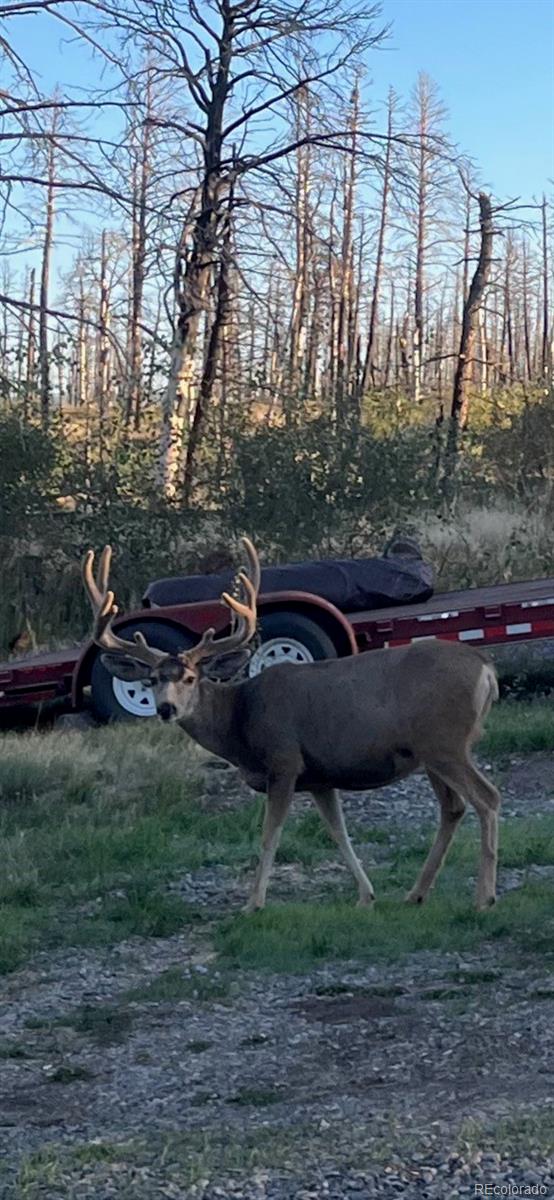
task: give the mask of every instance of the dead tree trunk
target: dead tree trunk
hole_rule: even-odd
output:
[[[227,215],[222,240],[214,317],[211,322],[202,374],[187,445],[184,469],[182,494],[184,503],[190,503],[194,482],[194,474],[197,452],[202,436],[208,410],[214,389],[225,327],[228,321],[230,309],[231,226],[231,216],[233,199],[232,190],[229,196]]]
[[[378,322],[378,312],[383,266],[385,237],[386,233],[391,173],[391,159],[395,95],[391,87],[389,91],[388,106],[387,135],[379,226],[371,304],[367,345],[360,388],[361,401],[367,393],[370,382],[373,378],[376,334]]]
[[[383,374],[383,386],[386,390],[389,386],[392,356],[394,340],[395,306],[395,292],[394,281],[391,279],[390,290],[390,297],[389,320],[386,347],[386,353]]]
[[[357,141],[359,114],[359,89],[357,83],[351,96],[351,114],[350,118],[351,150],[348,162],[345,162],[343,200],[343,222],[341,256],[340,293],[338,308],[337,342],[336,412],[338,425],[344,424],[350,417],[357,418],[357,396],[352,406],[351,387],[351,338],[349,338],[349,328],[351,324],[351,312],[354,300],[353,241],[353,223],[357,165]]]
[[[445,470],[442,484],[443,496],[446,503],[451,506],[454,497],[454,488],[459,456],[461,435],[467,424],[475,345],[479,330],[479,314],[490,275],[494,232],[491,199],[486,193],[479,193],[479,200],[481,241],[478,262],[464,306],[460,344],[456,366],[446,452]]]
[[[142,317],[146,267],[147,231],[147,199],[151,165],[152,111],[152,99],[151,76],[150,71],[147,75],[144,119],[141,124],[138,144],[133,145],[132,200],[132,251],[129,344],[129,376],[126,399],[125,424],[127,428],[133,423],[135,430],[139,430],[141,418],[141,394],[143,359]]]
[[[291,406],[299,397],[306,371],[309,268],[311,257],[311,244],[309,212],[311,149],[309,144],[301,144],[296,153],[295,237],[296,253],[290,332],[290,357],[288,394],[285,407],[285,420],[290,423],[292,415]],[[299,142],[309,137],[310,127],[309,95],[306,89],[298,94],[296,112],[296,137]]]
[[[547,201],[543,195],[542,210],[542,271],[543,277],[542,300],[542,341],[541,364],[543,377],[548,378],[550,371],[549,336],[549,286],[548,273],[549,269],[548,256]]]
[[[41,272],[39,307],[39,363],[41,422],[44,429],[48,429],[50,418],[50,395],[51,389],[49,363],[48,328],[48,310],[50,273],[53,238],[54,218],[55,149],[55,138],[57,126],[57,110],[54,107],[51,134],[48,144],[47,161],[47,184],[46,207]]]
[[[29,312],[27,330],[26,371],[23,412],[25,422],[27,422],[34,405],[36,389],[36,342],[35,319],[35,271],[33,267],[30,272],[29,289]]]
[[[107,246],[106,232],[103,230],[101,244],[101,258],[100,291],[98,315],[98,333],[96,375],[96,398],[99,426],[100,451],[102,455],[105,444],[109,386],[109,292]]]
[[[413,400],[416,405],[421,404],[422,364],[422,357],[424,341],[424,311],[423,306],[425,263],[427,203],[427,152],[428,119],[427,96],[425,88],[420,88],[420,113],[417,212],[416,254],[414,300],[413,372]]]
[[[78,339],[77,356],[76,400],[78,407],[84,407],[88,402],[88,346],[86,324],[86,307],[83,281],[82,276],[80,282]]]
[[[522,239],[522,297],[523,319],[523,333],[525,368],[525,373],[528,381],[532,380],[533,374],[530,329],[529,316],[529,293],[528,270],[528,244],[526,238]]]

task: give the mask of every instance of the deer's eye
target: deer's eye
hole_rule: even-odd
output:
[[[194,682],[194,677],[185,677],[183,681],[186,685],[192,685]]]

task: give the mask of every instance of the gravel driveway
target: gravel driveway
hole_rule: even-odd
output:
[[[212,867],[185,877],[177,887],[207,909],[207,920],[177,936],[161,940],[134,939],[109,950],[40,954],[29,967],[4,979],[0,1020],[0,1140],[4,1161],[0,1195],[15,1200],[87,1200],[171,1198],[270,1200],[367,1200],[371,1197],[451,1198],[477,1195],[476,1185],[519,1185],[522,1195],[554,1196],[554,1167],[550,1117],[554,1123],[554,977],[540,960],[510,961],[505,949],[491,943],[480,955],[419,952],[398,965],[328,964],[302,975],[245,974],[220,997],[203,998],[202,983],[218,969],[209,946],[210,922],[242,902],[247,886],[227,868]],[[511,759],[503,788],[505,814],[553,812],[554,769],[549,758]],[[371,825],[409,820],[412,827],[427,826],[435,811],[424,779],[382,791],[371,799]],[[334,858],[307,873],[286,864],[277,869],[271,900],[314,887],[343,870]],[[165,1000],[132,999],[130,994],[173,967],[198,984],[198,996]],[[217,803],[236,802],[241,794],[228,772],[214,771],[206,786]],[[367,807],[359,796],[347,798],[347,808],[361,822]],[[517,871],[500,877],[501,890],[519,886]],[[191,1161],[199,1164],[192,1182]]]

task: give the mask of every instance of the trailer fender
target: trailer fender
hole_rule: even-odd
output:
[[[340,658],[358,653],[358,647],[353,629],[348,618],[329,602],[317,596],[301,592],[267,593],[259,599],[258,608],[260,614],[279,611],[303,614],[319,625],[332,641]],[[116,633],[124,634],[126,628],[138,621],[154,623],[172,628],[196,642],[208,625],[214,625],[218,634],[224,635],[229,629],[227,607],[219,602],[207,604],[194,604],[172,608],[170,613],[162,608],[150,608],[127,614],[113,626]],[[89,684],[93,659],[98,652],[93,642],[89,642],[83,649],[73,672],[71,695],[72,708],[76,710],[82,706],[84,688]]]

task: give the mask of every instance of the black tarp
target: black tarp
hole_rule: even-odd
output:
[[[431,566],[418,557],[391,557],[365,559],[312,561],[262,568],[261,593],[288,591],[299,591],[313,593],[327,600],[344,612],[350,612],[426,601],[433,594],[433,574]],[[167,606],[214,600],[233,586],[234,572],[229,570],[217,574],[170,578],[156,581],[150,584],[144,598],[146,603],[157,606]]]

